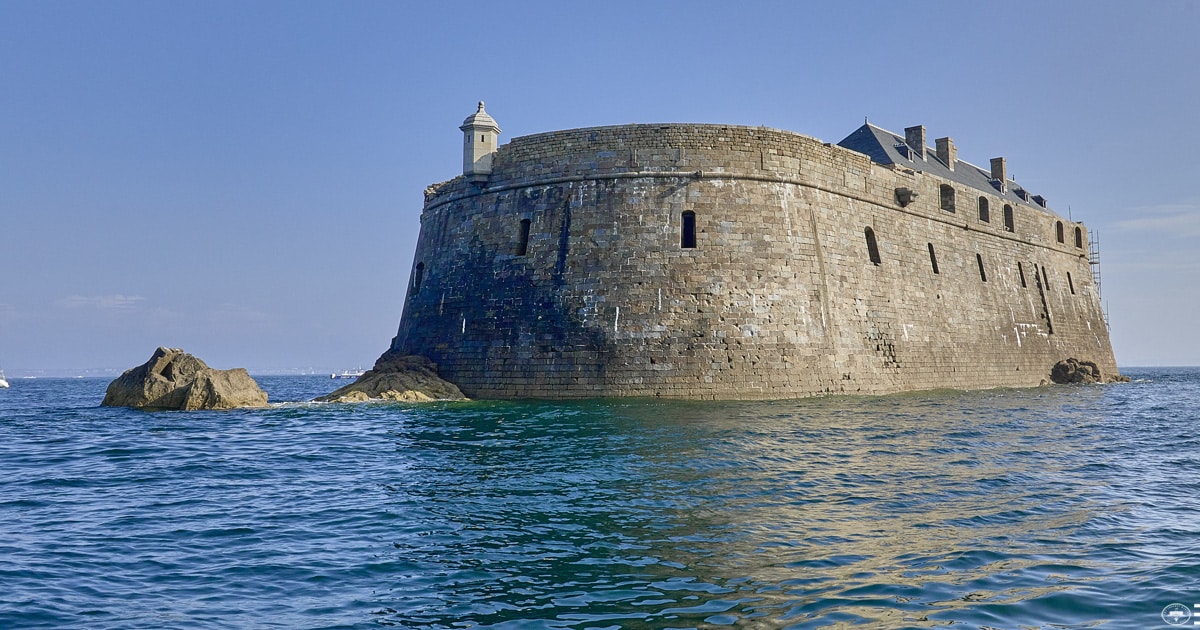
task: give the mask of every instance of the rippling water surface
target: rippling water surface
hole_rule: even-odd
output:
[[[1200,440],[1200,369],[1131,369],[1134,384],[751,403],[697,403],[605,400],[573,403],[313,404],[301,402],[333,389],[327,377],[259,377],[275,404],[262,411],[148,413],[99,407],[107,380],[14,380],[0,404],[0,628],[712,628],[1168,628],[1160,613],[1170,603],[1200,604]]]

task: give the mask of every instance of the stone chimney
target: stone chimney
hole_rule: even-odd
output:
[[[952,138],[948,137],[935,139],[936,147],[936,156],[953,172],[957,158],[957,151],[953,143]]]
[[[485,182],[492,171],[492,156],[497,151],[498,135],[501,131],[492,117],[486,113],[483,101],[479,101],[477,112],[465,119],[463,124],[460,128],[464,133],[463,159],[464,175],[468,177],[475,182]]]
[[[926,132],[924,126],[913,126],[905,129],[905,142],[916,154],[922,160],[926,160]]]
[[[1007,175],[1006,160],[1003,156],[990,159],[991,177],[994,185],[998,182],[998,188],[1002,193],[1006,190]]]

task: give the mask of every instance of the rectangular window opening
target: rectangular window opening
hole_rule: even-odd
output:
[[[1018,268],[1019,277],[1022,288],[1028,287],[1027,286],[1025,275],[1021,264],[1018,260],[1017,264]]]
[[[1071,294],[1074,295],[1076,294],[1073,284],[1073,280],[1070,271],[1066,273]]]
[[[518,242],[516,249],[516,256],[525,256],[527,253],[531,222],[530,219],[521,219]]]
[[[951,213],[955,212],[955,191],[953,187],[949,185],[944,184],[940,186],[940,208]]]
[[[697,247],[696,236],[696,216],[694,212],[690,211],[682,212],[680,247],[688,249]]]
[[[981,254],[976,254],[978,267],[982,282],[987,282],[986,274]]]
[[[933,244],[928,242],[928,248],[932,270],[934,274],[940,274],[939,268]]]

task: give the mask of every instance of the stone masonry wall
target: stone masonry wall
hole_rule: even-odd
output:
[[[628,396],[695,398],[785,398],[827,393],[886,393],[906,390],[1038,385],[1056,361],[1072,356],[1095,361],[1107,376],[1117,371],[1089,262],[1086,242],[1074,247],[1074,224],[1031,203],[1015,205],[1015,231],[1004,230],[1001,197],[990,198],[991,221],[980,221],[974,201],[987,193],[956,184],[958,205],[954,214],[938,208],[940,178],[874,164],[866,156],[795,133],[762,128],[670,124],[582,129],[520,137],[498,149],[490,179],[480,187],[459,178],[429,188],[405,308],[393,349],[434,359],[441,374],[473,398]],[[683,212],[695,212],[696,248],[680,247]],[[902,209],[894,196],[898,186],[918,191],[918,199]],[[872,263],[864,231],[874,231],[880,264]],[[1055,222],[1065,223],[1066,243],[1056,242]],[[528,221],[528,240],[521,254],[521,221]],[[929,244],[937,257],[938,273],[933,273]]]

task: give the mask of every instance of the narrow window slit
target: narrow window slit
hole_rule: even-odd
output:
[[[881,259],[878,248],[874,231],[871,227],[866,227],[864,231],[869,257],[871,262],[876,265],[881,265]]]
[[[415,296],[420,291],[422,283],[424,270],[425,266],[423,262],[419,262],[416,266],[413,275],[412,292]]]
[[[696,214],[692,211],[686,211],[682,213],[680,246],[683,248],[697,248],[696,235]]]
[[[530,231],[531,221],[530,219],[522,219],[520,223],[518,242],[516,250],[516,256],[526,256],[528,249],[528,244]]]
[[[976,257],[979,271],[982,282],[987,282],[986,274],[981,254],[977,253]]]
[[[928,242],[928,248],[932,270],[934,274],[940,274],[937,260],[933,244]]]

